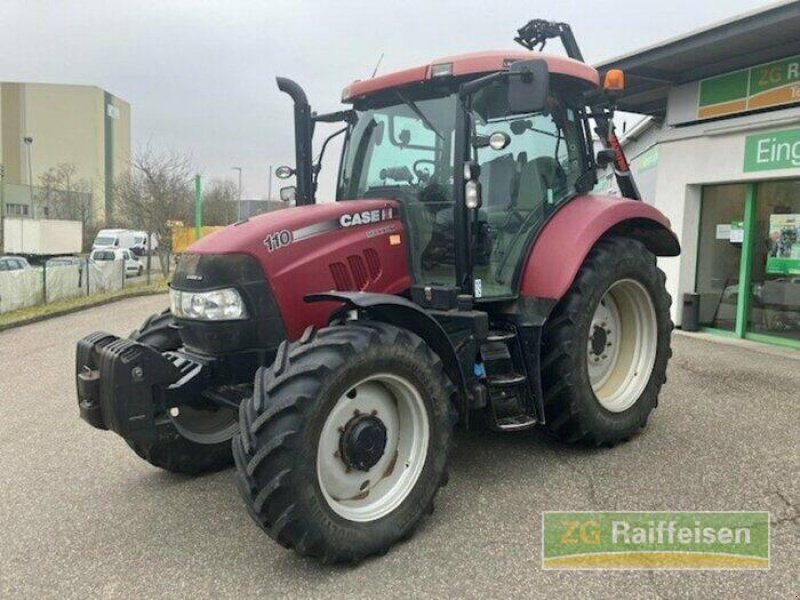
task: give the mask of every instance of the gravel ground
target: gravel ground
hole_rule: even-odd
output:
[[[402,597],[751,598],[797,598],[800,593],[800,397],[800,353],[789,350],[763,350],[676,334],[668,384],[646,433],[612,450],[582,450],[559,445],[538,434],[461,433],[453,453],[450,484],[439,497],[436,511],[410,541],[356,567],[327,567],[299,558],[275,544],[250,521],[233,485],[231,471],[193,479],[164,473],[139,460],[118,436],[92,429],[78,419],[73,380],[74,341],[96,328],[124,335],[167,303],[165,295],[128,300],[0,333],[0,597],[73,598],[102,597]],[[620,572],[541,571],[540,522],[543,510],[770,510],[773,516],[770,571]]]

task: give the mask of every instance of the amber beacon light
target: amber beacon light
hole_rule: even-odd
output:
[[[624,89],[625,85],[625,76],[623,71],[618,69],[611,69],[605,74],[603,88],[608,91],[620,91]]]

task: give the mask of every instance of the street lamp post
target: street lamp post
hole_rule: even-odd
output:
[[[34,205],[33,194],[32,171],[32,158],[31,147],[34,139],[30,136],[26,136],[22,138],[26,145],[27,151],[28,174],[29,184],[29,198],[30,206],[29,213],[31,217],[33,217]],[[24,214],[20,214],[20,252],[24,254]]]
[[[5,239],[4,227],[5,211],[5,197],[4,190],[5,186],[4,182],[5,174],[5,166],[0,163],[0,253],[4,253]]]
[[[238,171],[238,190],[237,213],[237,222],[242,220],[241,212],[242,192],[242,167],[232,167],[232,170]]]

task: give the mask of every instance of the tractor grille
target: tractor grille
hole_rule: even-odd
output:
[[[352,280],[350,276],[349,270],[342,262],[338,262],[330,264],[330,269],[336,289],[340,291],[353,290]]]
[[[355,254],[348,256],[346,262],[335,262],[330,264],[329,268],[337,291],[358,291],[365,290],[369,284],[376,281],[382,273],[382,266],[377,252],[372,249],[367,249],[363,255]]]
[[[378,253],[373,249],[370,248],[365,250],[364,256],[365,256],[369,272],[369,275],[372,280],[377,280],[380,276],[382,272],[382,268]]]

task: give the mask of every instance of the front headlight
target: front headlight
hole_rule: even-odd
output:
[[[247,312],[243,301],[239,293],[236,289],[231,288],[202,292],[184,291],[170,288],[170,306],[172,314],[178,318],[212,321],[239,320],[247,318]]]

